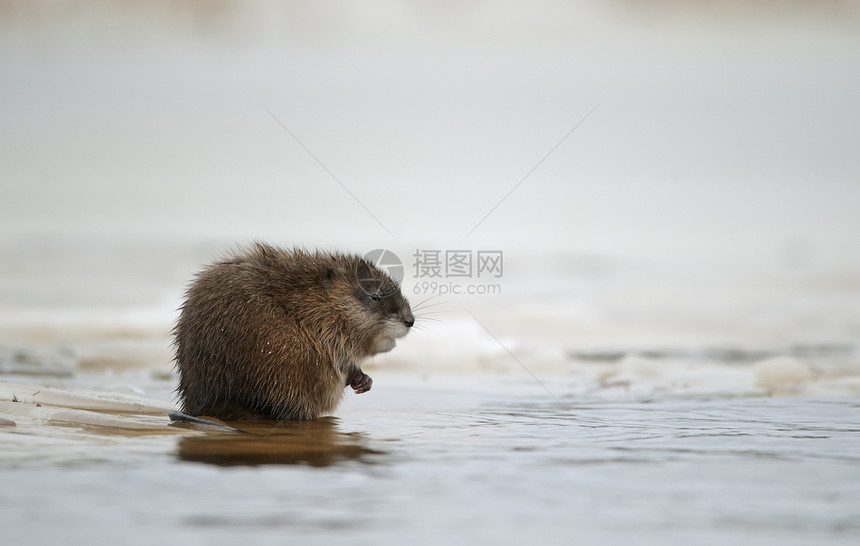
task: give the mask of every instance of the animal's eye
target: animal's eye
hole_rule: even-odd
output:
[[[380,301],[380,297],[378,293],[374,293],[372,294],[371,295],[371,299],[375,301]]]

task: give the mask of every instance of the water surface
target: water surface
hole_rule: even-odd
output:
[[[855,399],[675,397],[613,400],[575,396],[564,381],[544,383],[557,395],[554,401],[529,378],[501,380],[467,378],[429,381],[382,376],[368,395],[350,398],[336,417],[310,423],[240,424],[247,432],[178,429],[161,420],[168,433],[125,434],[109,426],[60,427],[59,434],[35,433],[6,426],[0,433],[6,446],[27,446],[25,451],[3,454],[0,469],[5,486],[0,493],[0,524],[15,541],[57,542],[90,540],[97,528],[99,541],[226,543],[245,537],[264,543],[402,542],[467,544],[535,540],[550,544],[634,542],[639,543],[852,544],[860,537],[860,403]]]

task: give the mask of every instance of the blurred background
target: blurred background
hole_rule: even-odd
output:
[[[702,1],[449,2],[191,1],[114,2],[82,1],[0,1],[0,372],[68,376],[142,369],[166,381],[170,373],[170,331],[185,286],[197,269],[228,249],[252,240],[359,252],[387,247],[407,265],[404,289],[416,304],[435,295],[409,274],[416,250],[502,250],[505,268],[496,294],[434,297],[425,324],[376,366],[419,373],[523,373],[506,348],[537,373],[579,374],[604,388],[853,393],[860,392],[860,208],[860,2]]]

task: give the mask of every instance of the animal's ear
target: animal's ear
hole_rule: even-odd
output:
[[[373,279],[374,276],[371,270],[371,265],[367,261],[363,260],[359,260],[356,267],[356,277],[359,281]]]
[[[360,288],[367,294],[375,292],[378,287],[378,281],[375,276],[372,269],[373,266],[365,260],[359,260],[355,269],[356,280]]]
[[[335,274],[335,270],[331,267],[326,267],[322,273],[321,278],[321,283],[324,288],[329,288],[332,284],[334,280]]]

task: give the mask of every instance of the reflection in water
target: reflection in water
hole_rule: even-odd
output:
[[[206,429],[206,435],[185,437],[178,443],[178,455],[181,460],[209,463],[223,466],[277,464],[307,464],[318,467],[327,466],[348,460],[362,460],[369,455],[379,455],[383,452],[367,448],[365,439],[357,434],[347,434],[338,432],[335,418],[324,418],[313,421],[234,421],[229,424],[239,431]]]

